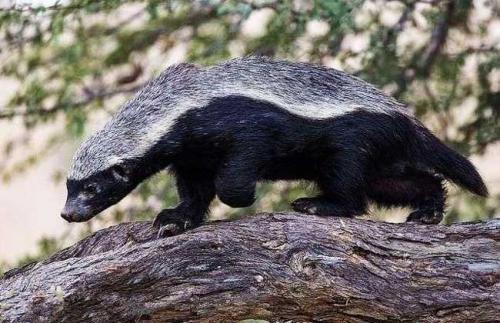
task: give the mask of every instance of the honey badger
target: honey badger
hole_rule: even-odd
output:
[[[153,224],[160,228],[160,235],[171,235],[201,224],[212,200],[217,195],[222,202],[232,207],[248,207],[254,202],[256,182],[264,180],[307,180],[316,183],[322,193],[316,197],[298,199],[291,204],[294,210],[308,214],[348,217],[365,213],[369,200],[384,206],[410,206],[413,210],[407,220],[425,223],[438,223],[442,219],[445,200],[444,179],[448,179],[480,196],[487,196],[487,189],[475,168],[467,159],[445,145],[409,113],[406,106],[387,96],[366,82],[338,70],[304,63],[297,63],[260,57],[246,57],[226,61],[206,69],[189,63],[171,66],[144,87],[100,130],[83,143],[75,155],[67,180],[68,198],[61,216],[69,222],[86,221],[120,200],[146,178],[168,167],[175,176],[181,202],[174,208],[160,211]]]

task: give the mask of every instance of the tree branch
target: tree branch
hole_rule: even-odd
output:
[[[294,214],[272,214],[257,216],[237,221],[209,224],[175,237],[157,240],[149,222],[126,223],[100,231],[43,262],[8,272],[0,282],[0,320],[11,322],[43,321],[88,322],[153,320],[158,321],[224,322],[246,319],[289,320],[300,322],[312,322],[404,320],[428,322],[492,321],[498,318],[500,307],[500,262],[498,248],[500,237],[500,220],[494,220],[484,223],[444,226],[428,226],[413,224],[388,224],[356,219],[324,218]]]
[[[10,111],[4,108],[0,110],[0,119],[10,119],[17,116],[45,115],[49,115],[64,110],[69,109],[73,109],[88,105],[94,101],[109,98],[119,94],[133,93],[144,86],[144,82],[133,86],[120,88],[108,91],[102,91],[95,93],[90,92],[86,92],[86,97],[82,100],[78,101],[68,104],[58,104],[46,109],[26,110],[16,110]],[[3,109],[6,112],[2,112]]]
[[[439,19],[433,29],[429,42],[422,52],[420,57],[416,57],[414,62],[411,62],[409,65],[402,69],[397,81],[398,85],[398,90],[394,93],[394,97],[398,98],[407,89],[408,85],[418,77],[425,78],[429,77],[431,71],[437,57],[440,53],[447,39],[450,26],[452,22],[456,4],[455,1],[447,1],[445,11]],[[407,3],[407,7],[418,2],[424,2],[422,1],[414,1],[416,2]],[[439,1],[435,1],[433,5],[437,5]],[[400,19],[404,19],[404,15],[400,18]],[[430,3],[434,1],[429,1]]]
[[[430,41],[426,48],[422,54],[422,57],[418,65],[419,70],[422,75],[426,77],[430,74],[433,65],[436,58],[439,54],[441,50],[445,43],[448,36],[448,32],[452,19],[455,9],[456,1],[450,0],[447,3],[445,11],[433,29]]]

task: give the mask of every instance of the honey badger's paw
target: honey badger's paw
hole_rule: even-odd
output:
[[[438,210],[417,210],[410,213],[410,214],[407,219],[406,222],[412,222],[424,224],[438,224],[443,218],[443,212],[439,212]]]
[[[324,216],[352,217],[352,216],[361,213],[354,208],[346,207],[337,203],[335,203],[328,199],[323,197],[313,197],[311,198],[301,198],[297,199],[291,203],[293,210],[297,212],[313,215]]]
[[[153,227],[158,228],[158,238],[168,237],[172,236],[177,235],[184,232],[192,227],[192,222],[181,214],[175,209],[164,209],[157,215],[153,223]]]
[[[291,205],[294,211],[307,214],[315,215],[319,215],[318,212],[318,199],[316,198],[299,198],[292,202]]]

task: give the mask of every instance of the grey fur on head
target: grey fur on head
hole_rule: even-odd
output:
[[[208,68],[203,68],[190,64],[182,64],[171,66],[150,82],[131,99],[120,110],[103,128],[84,142],[75,154],[68,178],[76,180],[86,178],[126,159],[140,157],[154,145],[163,135],[167,134],[180,116],[190,110],[202,108],[215,98],[233,95],[239,95],[270,102],[294,114],[305,118],[318,119],[334,118],[359,109],[383,113],[389,113],[395,109],[406,114],[405,106],[389,97],[371,85],[357,78],[337,70],[305,63],[296,63],[262,57],[245,57],[226,61]]]

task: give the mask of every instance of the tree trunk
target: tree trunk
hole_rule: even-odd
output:
[[[211,223],[175,237],[158,239],[149,222],[124,223],[98,232],[42,262],[8,272],[0,282],[0,321],[15,322],[98,322],[121,321],[233,322],[246,319],[258,319],[270,321],[317,322],[371,322],[387,320],[412,320],[426,322],[444,321],[453,322],[474,321],[491,322],[500,318],[500,220],[472,224],[442,225],[394,224],[372,222],[366,220],[278,213],[256,216],[238,221]]]

